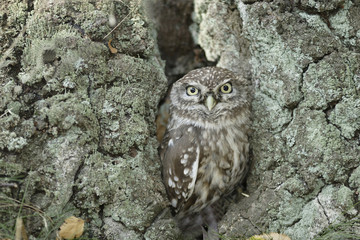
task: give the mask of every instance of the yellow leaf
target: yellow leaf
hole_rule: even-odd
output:
[[[274,233],[268,233],[270,234],[255,235],[248,239],[249,240],[291,240],[288,236],[284,234]]]
[[[60,227],[60,231],[59,229],[58,236],[62,239],[66,239],[70,240],[75,238],[79,238],[83,233],[84,229],[84,220],[80,219],[82,218],[77,218],[73,216],[69,217],[70,218],[65,219],[65,223],[63,223]]]

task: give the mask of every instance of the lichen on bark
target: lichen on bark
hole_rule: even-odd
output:
[[[168,204],[161,180],[154,121],[159,101],[166,94],[167,86],[164,68],[157,46],[155,29],[146,12],[155,10],[140,1],[86,1],[7,0],[0,7],[0,167],[1,183],[15,183],[19,188],[2,187],[1,200],[12,204],[0,218],[10,228],[3,230],[11,237],[14,221],[22,200],[42,211],[43,216],[53,219],[52,227],[57,228],[67,216],[74,215],[86,219],[85,237],[99,239],[177,239],[181,235],[167,208]],[[293,239],[311,239],[335,233],[350,232],[359,236],[360,149],[359,144],[360,122],[360,48],[360,5],[358,1],[342,0],[319,1],[194,0],[193,23],[190,28],[194,41],[204,49],[207,59],[246,77],[252,86],[253,131],[251,135],[252,163],[246,183],[246,191],[250,196],[233,203],[219,225],[221,237],[241,237],[272,231],[285,233]],[[26,221],[26,228],[32,237],[42,238],[55,232],[44,231],[43,218],[33,211],[25,208],[22,215],[30,215]],[[114,28],[109,23],[110,17],[120,24],[106,40],[102,38]],[[173,66],[175,74],[180,69],[189,69],[190,65]],[[110,53],[107,41],[111,39],[111,46],[119,53]]]
[[[241,21],[241,36],[248,41],[249,58],[244,61],[250,62],[253,87],[253,132],[251,136],[252,154],[252,165],[247,181],[247,187],[250,197],[241,199],[238,203],[233,204],[220,225],[220,232],[227,236],[247,236],[264,232],[284,232],[294,239],[312,239],[322,234],[328,234],[325,229],[342,222],[347,226],[346,230],[359,235],[358,203],[357,168],[360,162],[358,103],[360,82],[358,37],[359,25],[354,24],[359,20],[358,14],[359,4],[352,1],[329,1],[325,2],[307,1],[294,2],[280,1],[239,1],[235,2]],[[211,20],[211,6],[221,6],[225,15],[234,11],[234,2],[221,0],[203,1],[199,0],[196,14],[198,22],[199,39],[211,39],[211,41],[198,41],[207,53],[215,53],[219,57],[226,51],[239,51],[238,43],[221,50],[213,51],[213,46],[226,45],[225,39],[233,39],[238,34],[230,26],[218,21],[211,25],[204,25]],[[239,59],[233,58],[233,62],[240,64]],[[216,29],[216,33],[212,35],[210,29]]]
[[[28,1],[27,9],[19,8],[18,13],[24,17],[19,26],[13,23],[14,13],[8,11],[4,21],[11,30],[16,29],[17,33],[9,33],[9,37],[18,34],[19,41],[13,46],[3,44],[2,53],[8,56],[1,61],[1,95],[0,110],[1,131],[0,152],[1,175],[9,178],[22,177],[19,183],[20,195],[9,189],[5,194],[17,198],[24,198],[25,203],[36,206],[47,216],[58,220],[53,224],[60,224],[63,219],[73,214],[88,220],[84,235],[101,239],[116,239],[120,236],[132,236],[140,239],[156,218],[166,207],[167,202],[161,181],[154,122],[157,105],[167,87],[166,80],[150,23],[145,14],[140,1],[100,1],[92,2],[42,1]],[[103,37],[112,30],[107,21],[110,15],[123,22],[111,35],[113,47],[118,49],[119,54],[111,54]],[[28,233],[35,237],[44,237],[42,219],[35,216],[27,224]],[[9,213],[0,218],[11,226],[11,215],[19,209],[8,209]],[[6,6],[12,9],[16,5],[9,1]],[[37,215],[30,211],[25,214]]]

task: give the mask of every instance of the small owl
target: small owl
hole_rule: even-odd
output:
[[[162,174],[164,182],[170,202],[180,222],[187,221],[185,216],[192,216],[197,213],[201,214],[208,211],[207,207],[215,203],[223,196],[231,192],[234,188],[245,176],[248,163],[249,144],[248,140],[250,109],[248,99],[246,81],[229,70],[216,67],[207,67],[191,71],[173,85],[170,94],[170,120],[160,148],[160,153],[163,167]],[[217,226],[208,222],[213,228]]]

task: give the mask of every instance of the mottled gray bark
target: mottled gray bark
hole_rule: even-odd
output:
[[[167,209],[167,200],[161,180],[154,121],[158,102],[166,94],[167,84],[164,72],[164,65],[159,56],[155,29],[146,12],[155,10],[150,6],[158,1],[93,1],[8,0],[1,4],[0,61],[0,184],[15,183],[19,188],[1,187],[1,204],[8,204],[0,218],[7,228],[0,228],[1,237],[11,237],[15,217],[19,211],[18,200],[40,209],[54,221],[47,231],[41,216],[33,210],[23,209],[21,215],[30,215],[25,221],[28,232],[34,237],[47,239],[66,217],[73,215],[86,219],[85,236],[100,239],[177,239],[179,233]],[[207,59],[247,77],[253,84],[253,130],[251,138],[252,164],[247,181],[247,192],[250,196],[233,203],[220,224],[220,234],[224,237],[240,238],[263,232],[284,232],[293,239],[313,239],[338,223],[345,223],[328,234],[343,234],[347,231],[360,236],[359,218],[360,164],[360,2],[355,0],[312,1],[194,0],[193,21],[190,30],[196,42],[204,49]],[[120,25],[105,41],[103,37],[113,29],[109,24],[109,16],[113,16]],[[118,53],[110,53],[107,43],[110,38]]]
[[[159,56],[153,31],[145,14],[141,1],[13,1],[2,2],[0,100],[0,136],[1,182],[18,177],[19,190],[2,187],[2,202],[14,202],[4,199],[5,195],[21,200],[24,195],[25,202],[38,208],[55,220],[54,226],[49,222],[50,227],[57,228],[64,218],[73,215],[86,219],[85,236],[103,239],[140,239],[167,205],[165,194],[161,180],[154,121],[158,103],[167,90],[167,83]],[[47,239],[40,231],[45,229],[42,218],[32,211],[24,210],[21,215],[34,215],[26,220],[27,229],[31,235]],[[1,222],[6,223],[9,229],[0,229],[10,236],[18,207],[7,208],[7,214],[1,214]],[[117,22],[124,21],[105,41],[103,37],[113,29],[109,25],[109,18],[113,14]],[[108,39],[113,39],[111,45],[118,50],[118,54],[111,54],[107,45]]]
[[[218,65],[246,74],[250,72],[254,90],[253,101],[252,165],[247,182],[247,190],[250,196],[231,206],[221,225],[221,233],[227,236],[245,236],[262,232],[284,232],[293,239],[310,239],[324,235],[323,231],[342,222],[341,227],[335,228],[325,235],[333,239],[347,239],[346,231],[360,238],[359,206],[354,206],[359,202],[360,170],[360,94],[360,1],[225,1],[217,0],[209,1],[195,0],[196,31],[199,43],[205,51],[208,58],[219,61]]]

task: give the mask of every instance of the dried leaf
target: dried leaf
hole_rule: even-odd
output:
[[[114,54],[118,52],[119,51],[115,48],[111,46],[111,43],[113,39],[110,39],[108,42],[108,46],[110,50],[110,52]]]
[[[84,220],[80,219],[82,218],[77,218],[73,216],[69,217],[70,218],[65,219],[65,223],[63,223],[60,227],[60,231],[59,229],[58,236],[62,239],[71,239],[78,238],[83,234],[84,228]]]
[[[255,235],[249,238],[248,240],[291,240],[288,236],[284,234],[274,233],[268,233],[270,234]]]

